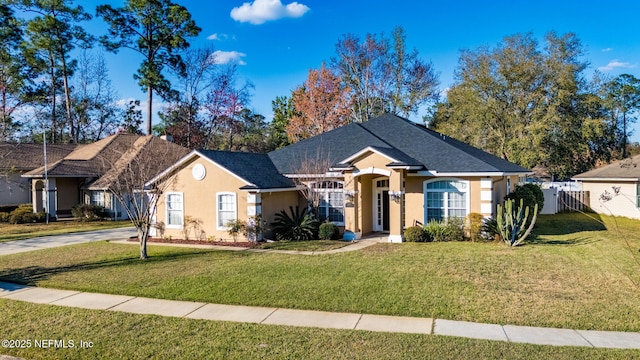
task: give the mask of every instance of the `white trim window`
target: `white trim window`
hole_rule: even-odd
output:
[[[340,226],[344,225],[345,202],[344,197],[344,183],[340,181],[335,181],[329,180],[310,183],[311,188],[320,195],[318,209],[318,216],[320,221],[324,221],[327,220],[332,223]]]
[[[217,230],[226,230],[228,222],[237,220],[237,197],[235,193],[231,192],[223,192],[219,193],[216,193],[217,225]]]
[[[95,191],[95,190],[90,192],[90,205],[105,207],[105,192],[103,191]]]
[[[469,212],[469,182],[456,179],[448,179],[444,180],[439,179],[435,180],[429,180],[424,182],[425,213],[424,216],[425,224],[432,220],[441,221],[454,217],[461,218],[465,218]]]
[[[167,222],[166,227],[171,228],[182,228],[184,224],[184,212],[183,193],[179,192],[170,192],[165,195],[166,211],[166,218]]]

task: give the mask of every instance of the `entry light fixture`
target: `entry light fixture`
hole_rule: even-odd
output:
[[[344,194],[347,200],[352,202],[355,196],[358,192],[359,191],[353,190],[344,190]]]
[[[396,202],[396,203],[400,202],[400,198],[401,200],[403,193],[404,195],[404,191],[389,191],[389,195],[392,201]]]

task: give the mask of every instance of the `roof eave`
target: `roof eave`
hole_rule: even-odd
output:
[[[512,172],[498,171],[492,172],[488,171],[482,172],[440,172],[433,170],[426,170],[424,171],[419,171],[415,173],[410,173],[409,176],[420,176],[443,177],[451,177],[472,176],[476,177],[495,176],[532,175],[533,173],[532,171]]]
[[[640,178],[636,177],[630,178],[603,177],[574,177],[570,179],[572,180],[579,181],[592,181],[609,182],[613,181],[620,182],[640,182]]]

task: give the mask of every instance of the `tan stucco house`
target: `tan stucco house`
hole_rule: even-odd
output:
[[[80,204],[90,204],[104,207],[113,219],[128,219],[126,212],[110,191],[111,186],[129,164],[141,161],[149,162],[151,173],[146,180],[158,174],[190,151],[186,148],[155,136],[142,136],[122,133],[113,135],[93,143],[78,146],[65,156],[52,163],[24,173],[22,177],[31,180],[31,197],[34,211],[46,211],[52,218],[69,217],[73,206]],[[47,199],[45,181],[49,182]]]
[[[590,208],[595,212],[609,215],[622,216],[640,220],[640,154],[636,156],[576,175],[571,179],[582,182],[582,190],[590,192]]]
[[[159,200],[156,221],[165,224],[164,236],[181,237],[187,219],[199,223],[201,237],[231,240],[224,224],[230,220],[245,220],[258,213],[269,223],[277,212],[296,205],[305,206],[307,201],[301,194],[300,187],[307,187],[319,195],[319,217],[355,233],[357,237],[373,233],[388,234],[389,242],[401,242],[404,228],[434,220],[443,220],[452,217],[464,217],[473,212],[491,216],[495,214],[496,207],[529,170],[400,117],[388,114],[362,123],[353,123],[266,154],[253,154],[215,151],[193,151],[148,184],[172,180],[171,184]]]

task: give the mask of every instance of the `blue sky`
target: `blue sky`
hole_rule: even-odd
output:
[[[187,7],[202,31],[200,35],[189,42],[196,47],[214,46],[220,52],[219,59],[228,58],[239,62],[239,75],[255,85],[250,107],[268,119],[272,117],[271,102],[277,96],[290,95],[291,90],[303,82],[309,69],[318,68],[334,54],[334,46],[342,34],[350,33],[362,36],[368,33],[389,33],[397,26],[402,26],[406,31],[408,48],[416,48],[422,58],[431,62],[439,75],[441,91],[451,86],[461,49],[475,49],[481,46],[495,47],[505,36],[521,33],[532,32],[541,42],[545,32],[554,31],[560,34],[571,32],[576,33],[584,46],[585,52],[583,59],[589,62],[588,76],[597,69],[611,76],[628,73],[640,78],[640,29],[637,24],[637,17],[640,12],[640,2],[632,0],[605,2],[588,0],[482,1],[451,0],[445,1],[374,1],[352,0],[347,1],[303,0],[201,1],[173,0]],[[107,55],[111,76],[121,98],[147,98],[132,78],[139,65],[141,59],[131,51],[123,48],[117,55]],[[93,20],[89,30],[98,36],[105,29],[99,20]],[[105,1],[81,1],[87,11],[93,12],[96,5]],[[632,139],[640,142],[640,124],[634,124],[635,132]],[[106,1],[120,7],[123,1]],[[419,122],[423,113],[411,117]]]

